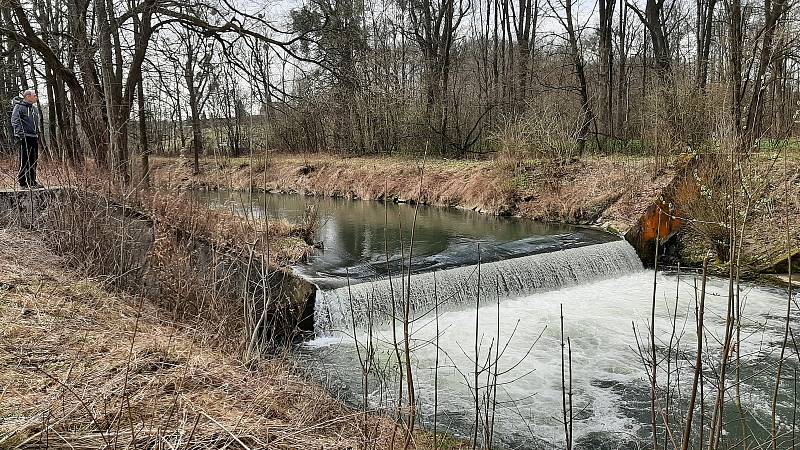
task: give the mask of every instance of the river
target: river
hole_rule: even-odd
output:
[[[653,273],[643,268],[628,244],[599,230],[487,216],[460,210],[367,202],[264,194],[202,193],[202,200],[237,213],[297,219],[311,203],[319,210],[319,236],[326,248],[297,270],[320,285],[316,309],[316,338],[302,346],[303,359],[312,373],[351,404],[362,405],[363,380],[359,360],[371,354],[367,401],[372,409],[394,411],[398,391],[396,339],[402,339],[401,312],[406,298],[410,300],[410,351],[422,426],[433,428],[435,407],[437,429],[469,439],[475,419],[475,363],[478,359],[478,423],[493,418],[493,426],[481,425],[481,431],[494,430],[492,445],[497,448],[564,448],[565,436],[563,421],[561,311],[564,318],[563,334],[571,350],[573,438],[577,448],[641,448],[650,445],[650,384],[639,346],[648,355],[650,316],[655,281],[655,327],[658,367],[658,405],[674,425],[658,429],[662,445],[681,438],[681,422],[694,370],[696,342],[696,309],[700,281],[695,271]],[[740,394],[745,421],[730,406],[726,412],[724,447],[730,447],[744,432],[753,443],[768,440],[772,397],[788,296],[781,288],[743,283],[739,303],[742,320],[739,358]],[[705,421],[710,421],[728,304],[728,280],[710,277],[706,296],[703,400]],[[788,446],[794,419],[794,377],[798,359],[789,341],[778,405],[779,446]],[[410,233],[416,211],[411,277],[401,277],[401,261],[409,256]],[[735,363],[729,371],[729,386],[736,375]],[[728,405],[732,405],[735,389],[728,389]],[[700,421],[700,402],[698,398],[695,423]],[[795,304],[791,323],[798,321]]]

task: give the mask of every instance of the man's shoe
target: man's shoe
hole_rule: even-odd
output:
[[[35,182],[29,186],[31,187],[29,188],[36,189],[41,189],[45,187],[43,186],[37,182]]]

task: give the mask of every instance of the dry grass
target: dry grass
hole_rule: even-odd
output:
[[[636,222],[676,175],[675,165],[669,165],[656,171],[653,157],[591,156],[566,162],[539,160],[462,161],[433,159],[426,160],[421,200],[432,205],[461,207],[493,214],[510,214],[537,220],[600,225],[610,230],[624,233]],[[345,158],[321,154],[302,156],[274,154],[251,165],[249,159],[205,159],[201,175],[191,176],[175,159],[159,158],[153,162],[155,184],[176,189],[250,189],[366,199],[383,199],[385,190],[389,199],[418,200],[420,160],[397,157],[369,157]],[[768,173],[772,175],[766,195],[754,208],[745,238],[745,256],[753,267],[764,269],[767,261],[785,258],[787,219],[790,229],[799,230],[794,224],[800,223],[800,174],[800,152],[795,149],[789,153],[787,178],[783,178],[782,160],[776,162],[769,152],[756,153],[755,176]],[[705,250],[692,250],[698,246],[705,248],[710,244],[690,233],[682,237],[687,252],[705,254]],[[796,248],[800,243],[798,230],[791,237]],[[713,210],[706,204],[699,212]],[[688,255],[687,262],[694,262],[693,255]],[[787,179],[790,192],[784,192]]]
[[[419,187],[419,170],[423,161],[401,158],[344,158],[327,155],[316,155],[308,157],[284,155],[275,155],[265,162],[255,162],[251,165],[249,159],[207,159],[203,161],[201,175],[191,176],[181,160],[159,158],[153,162],[153,173],[156,186],[178,189],[223,189],[246,190],[252,188],[262,190],[365,199],[382,199],[385,192],[389,198],[417,200]],[[510,201],[499,181],[493,179],[490,168],[484,162],[429,160],[425,162],[426,172],[423,182],[422,202],[439,205],[457,205],[488,209],[499,209]]]
[[[316,223],[308,220],[301,223],[293,223],[284,219],[267,221],[235,215],[209,207],[185,193],[173,191],[158,191],[142,189],[140,185],[121,186],[110,178],[107,173],[89,164],[79,169],[66,167],[57,162],[41,161],[38,179],[46,186],[73,186],[79,190],[97,195],[104,200],[132,208],[169,227],[177,228],[214,243],[222,245],[249,243],[257,250],[270,255],[270,263],[277,265],[289,265],[305,258],[310,250]],[[5,160],[0,162],[0,188],[14,189],[13,176],[15,169],[13,161]]]
[[[539,220],[601,225],[610,229],[624,232],[632,226],[672,180],[675,175],[674,167],[662,168],[654,177],[651,159],[616,157],[588,157],[565,165],[540,164],[532,166],[525,175],[530,182],[522,189],[523,200],[518,207],[524,216]]]
[[[278,358],[249,367],[206,346],[201,334],[165,320],[163,312],[140,298],[110,294],[95,283],[67,270],[61,259],[44,248],[31,233],[2,229],[0,233],[0,448],[98,448],[105,447],[178,448],[359,448],[364,440],[361,430],[361,414],[345,407],[318,388],[297,375],[287,360]],[[393,426],[387,419],[369,417],[370,441],[377,448],[386,448]]]
[[[558,163],[546,160],[506,161],[481,161],[426,159],[421,197],[419,193],[419,171],[423,160],[404,157],[364,157],[346,158],[336,155],[317,154],[309,155],[270,154],[252,158],[222,158],[210,157],[201,159],[201,174],[192,176],[190,162],[184,158],[153,157],[150,162],[154,187],[171,192],[194,189],[259,190],[373,200],[384,199],[411,200],[439,206],[455,206],[487,213],[515,215],[540,220],[602,225],[623,232],[628,229],[671,179],[674,172],[670,167],[653,174],[654,161],[650,158],[619,156],[588,156],[576,162]],[[43,173],[46,184],[63,184],[63,178],[85,180],[91,178],[84,173],[65,176],[58,171],[46,170],[52,166],[45,163]],[[304,225],[275,223],[275,236],[297,236],[303,234]],[[92,182],[98,186],[106,186],[108,182]],[[173,194],[182,204],[186,198]],[[14,165],[6,164],[9,171]]]
[[[761,201],[754,205],[751,220],[745,237],[743,253],[752,255],[752,263],[758,271],[782,265],[781,260],[786,260],[788,247],[793,254],[793,266],[797,266],[800,261],[800,192],[800,151],[788,152],[785,162],[779,148],[777,158],[767,154],[754,164],[754,174],[764,174],[765,194]],[[783,268],[778,270],[786,271],[785,263]]]
[[[800,153],[783,153],[779,151],[754,154],[740,163],[734,180],[737,217],[737,230],[742,247],[742,270],[751,273],[776,270],[786,271],[786,258],[791,253],[796,265],[798,261],[795,256],[800,252]],[[727,154],[718,155],[708,154],[694,172],[693,177],[679,189],[677,199],[684,214],[695,220],[689,222],[684,241],[687,248],[687,255],[697,260],[701,259],[708,247],[715,250],[720,269],[726,270],[730,242],[728,229],[731,177],[727,169],[730,165]]]
[[[306,257],[313,243],[309,238],[314,236],[310,223],[292,223],[285,219],[264,221],[240,216],[213,209],[185,194],[175,193],[163,193],[155,191],[138,191],[135,197],[128,197],[126,204],[145,213],[158,222],[179,229],[217,244],[233,246],[240,246],[247,242],[253,244],[254,250],[269,254],[272,264],[286,265],[300,261]]]
[[[475,161],[428,159],[425,163],[422,192],[419,197],[419,171],[423,160],[398,157],[367,157],[349,158],[320,154],[305,156],[272,154],[251,164],[249,159],[204,159],[200,176],[192,176],[188,168],[179,160],[158,157],[152,162],[154,182],[157,186],[172,189],[206,189],[261,190],[376,200],[385,198],[403,200],[420,200],[424,203],[441,206],[454,206],[495,214],[509,214],[536,219],[576,223],[597,223],[625,231],[671,179],[672,170],[662,170],[655,179],[652,175],[652,161],[641,158],[617,157],[591,157],[569,164],[558,164],[548,161]]]
[[[313,295],[313,286],[292,275],[291,271],[274,265],[288,252],[263,253],[266,246],[275,249],[274,240],[245,227],[246,223],[232,216],[210,214],[204,209],[193,210],[171,197],[150,193],[142,198],[128,198],[125,203],[136,206],[136,210],[120,207],[106,197],[80,190],[66,189],[53,192],[53,196],[33,225],[44,243],[71,267],[103,280],[105,286],[131,294],[142,295],[170,314],[170,319],[197,329],[209,343],[230,353],[256,355],[262,350],[283,349],[285,344],[301,336],[310,329],[308,301]],[[298,238],[294,238],[304,249],[308,246]],[[145,217],[139,211],[148,212]]]

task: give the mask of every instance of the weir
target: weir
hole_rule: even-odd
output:
[[[337,331],[365,325],[370,321],[374,324],[391,323],[393,303],[396,316],[401,317],[404,298],[409,298],[411,314],[416,318],[432,315],[437,302],[441,310],[454,309],[478,303],[495,302],[500,299],[581,284],[631,273],[644,268],[635,250],[628,242],[622,240],[480,264],[460,267],[402,277],[396,276],[347,286],[328,291],[317,291],[315,310],[315,331],[318,336]]]

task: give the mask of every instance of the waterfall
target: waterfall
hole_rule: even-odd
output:
[[[410,298],[411,315],[418,318],[432,313],[437,301],[442,310],[477,304],[479,293],[481,303],[509,297],[554,289],[622,275],[644,269],[634,249],[624,240],[612,242],[532,255],[477,265],[466,266],[412,275],[409,282],[408,277],[394,276],[317,293],[315,312],[315,330],[319,336],[331,331],[352,328],[354,321],[357,328],[371,320],[373,324],[385,324],[391,322],[393,301],[397,317],[401,317],[404,297]]]

